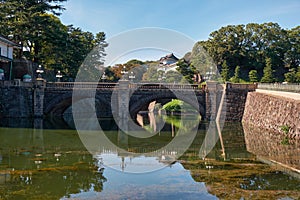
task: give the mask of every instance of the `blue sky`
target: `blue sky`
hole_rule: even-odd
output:
[[[62,15],[61,19],[64,24],[72,24],[81,28],[85,31],[90,31],[94,33],[101,31],[106,32],[107,36],[110,37],[121,32],[135,28],[150,27],[156,27],[172,29],[186,34],[196,40],[206,40],[211,32],[229,24],[244,24],[252,22],[261,23],[270,21],[279,23],[281,27],[286,28],[294,27],[300,24],[300,0],[253,0],[249,1],[239,0],[149,0],[69,0],[64,4],[66,8]]]
[[[259,23],[270,22],[276,22],[285,29],[289,29],[300,25],[300,0],[253,0],[249,1],[243,0],[69,0],[64,4],[66,9],[60,17],[63,23],[67,25],[72,24],[77,27],[83,28],[82,30],[96,33],[100,31],[104,31],[108,38],[125,31],[137,28],[150,27],[157,27],[170,29],[178,31],[190,37],[196,41],[208,39],[210,33],[224,26],[231,24],[246,24],[252,22]]]

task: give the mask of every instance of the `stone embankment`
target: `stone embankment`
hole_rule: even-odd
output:
[[[287,136],[291,139],[300,140],[300,100],[298,97],[299,94],[292,95],[291,93],[265,91],[261,90],[257,90],[257,92],[249,92],[247,98],[242,123],[252,125],[259,128],[269,130],[273,132]]]

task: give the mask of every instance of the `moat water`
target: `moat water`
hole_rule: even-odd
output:
[[[283,138],[271,134],[262,130],[258,130],[253,127],[243,127],[241,123],[226,123],[220,133],[216,132],[216,144],[209,144],[204,148],[207,152],[202,151],[204,144],[214,139],[206,140],[210,124],[205,122],[199,122],[195,125],[195,117],[185,118],[186,121],[182,122],[179,117],[166,117],[152,121],[144,117],[143,125],[145,130],[152,134],[148,139],[142,139],[124,134],[113,119],[99,119],[104,135],[114,145],[108,146],[100,142],[98,150],[94,152],[90,151],[72,122],[66,122],[61,119],[35,120],[17,119],[1,119],[0,138],[0,199],[136,199],[300,199],[300,145],[297,141],[283,142]],[[184,150],[184,154],[176,157],[180,150],[159,151],[165,146],[171,143],[178,134],[185,138],[190,134],[191,129],[196,131],[191,144]],[[82,130],[80,134],[99,134],[92,130],[86,131]],[[164,123],[162,127],[161,119]]]

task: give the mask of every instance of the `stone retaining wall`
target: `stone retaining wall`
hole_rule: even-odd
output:
[[[241,122],[243,115],[246,101],[248,92],[256,91],[256,84],[241,84],[231,83],[227,82],[226,85],[222,85],[218,84],[215,86],[210,85],[206,94],[206,114],[207,120],[214,120],[219,108],[222,97],[223,90],[224,86],[226,90],[225,96],[224,103],[222,107],[222,111],[220,115],[220,119],[225,121],[236,122]]]
[[[242,122],[245,124],[253,125],[256,127],[272,131],[282,135],[286,134],[281,129],[282,126],[287,126],[290,128],[287,135],[289,138],[299,140],[300,138],[300,101],[288,98],[255,92],[250,92],[252,93],[248,93]]]
[[[277,131],[274,132],[266,130],[262,128],[258,128],[254,126],[244,125],[243,127],[244,129],[245,139],[247,150],[255,155],[260,158],[265,158],[272,162],[276,161],[277,162],[298,170],[300,173],[300,161],[299,157],[300,149],[300,143],[291,141],[289,145],[282,144],[283,136]],[[300,174],[297,175],[300,176]]]
[[[248,90],[244,89],[243,90],[235,88],[227,88],[226,91],[226,116],[225,121],[236,121],[241,122],[242,120],[243,115],[248,92],[250,92]]]
[[[33,115],[33,95],[32,97],[33,89],[31,88],[15,86],[8,86],[6,87],[0,87],[0,117],[32,117]]]

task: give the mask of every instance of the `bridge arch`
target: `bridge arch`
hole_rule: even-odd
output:
[[[131,114],[131,118],[136,118],[137,115],[139,111],[140,111],[144,108],[148,107],[149,104],[154,101],[162,101],[166,100],[170,101],[173,99],[178,99],[183,101],[189,104],[193,107],[194,107],[196,111],[198,111],[202,118],[203,120],[206,114],[205,109],[205,98],[202,98],[197,96],[197,102],[196,102],[191,98],[187,95],[183,95],[177,96],[171,92],[161,93],[157,93],[141,95],[136,95],[136,97],[132,96],[129,103],[129,111]]]
[[[68,92],[68,93],[57,94],[57,95],[53,97],[47,102],[45,102],[44,107],[44,113],[45,115],[56,116],[62,116],[64,112],[72,103],[72,94]]]
[[[1,103],[0,105],[0,117],[3,115],[4,111],[4,107]]]
[[[63,116],[64,112],[70,107],[72,106],[72,93],[64,93],[58,95],[54,97],[48,102],[46,103],[44,111],[44,114],[52,116]],[[93,99],[95,100],[96,112],[98,117],[101,117],[105,116],[106,117],[111,115],[110,100],[102,96],[97,94],[94,98],[84,95],[80,96],[76,96],[76,102],[87,99]]]

